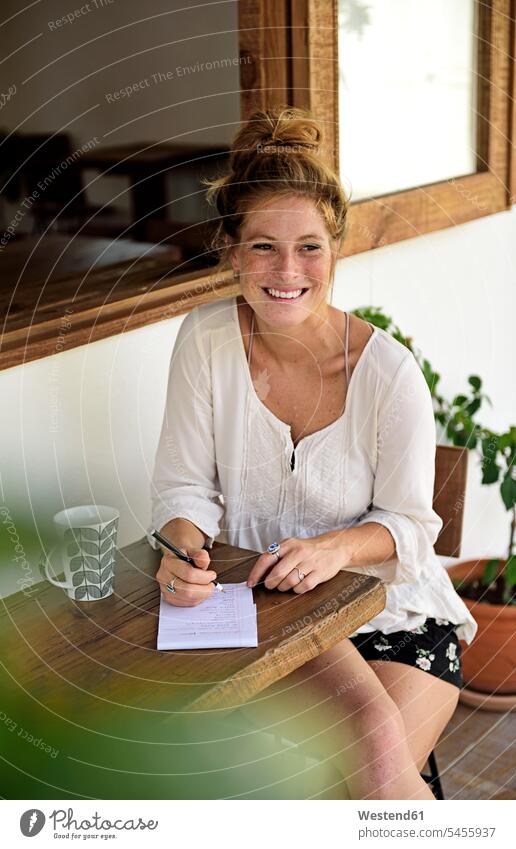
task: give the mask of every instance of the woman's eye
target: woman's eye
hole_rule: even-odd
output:
[[[303,247],[308,248],[311,250],[315,250],[319,249],[320,246],[318,245],[312,244],[303,245],[305,246]]]
[[[258,243],[254,245],[253,244],[253,249],[257,248],[259,249],[264,248],[268,248],[272,247],[270,244],[266,243]]]

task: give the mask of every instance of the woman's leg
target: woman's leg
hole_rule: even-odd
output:
[[[413,759],[419,771],[423,769],[429,755],[455,711],[461,690],[455,685],[410,665],[393,661],[388,662],[372,660],[368,662],[397,706],[403,719],[407,741]]]
[[[251,715],[263,727],[270,727],[297,743],[319,753],[339,769],[346,784],[340,788],[341,798],[347,795],[354,799],[435,799],[419,773],[407,741],[403,718],[397,705],[376,673],[347,638],[307,663],[269,688],[243,707],[243,712]]]

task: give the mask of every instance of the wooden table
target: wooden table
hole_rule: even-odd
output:
[[[265,751],[275,737],[266,731],[241,726],[243,713],[235,709],[310,659],[326,650],[384,609],[385,588],[377,578],[344,571],[305,595],[253,588],[257,608],[259,645],[254,648],[156,651],[160,590],[154,578],[161,555],[144,539],[117,552],[114,595],[96,603],[74,602],[61,590],[44,581],[5,599],[0,606],[0,752],[0,794],[5,798],[68,798],[70,794],[85,798],[295,798],[309,796],[317,780],[313,771],[305,772],[301,752],[290,744],[279,751]],[[224,582],[244,581],[258,554],[215,543],[210,559]],[[23,738],[27,730],[35,739],[55,748],[56,757],[37,750]]]
[[[156,651],[156,642],[160,596],[159,587],[154,578],[161,556],[145,539],[118,551],[114,594],[101,602],[74,602],[61,590],[45,582],[30,588],[31,596],[19,593],[6,599],[2,620],[11,625],[3,636],[5,649],[9,645],[27,687],[40,696],[53,696],[59,683],[55,676],[63,676],[69,682],[80,682],[115,701],[122,691],[132,704],[156,708],[165,703],[176,711],[236,707],[334,644],[380,612],[385,604],[385,591],[380,579],[345,571],[306,594],[266,590],[262,584],[252,590],[257,607],[259,644],[256,648]],[[224,582],[235,582],[245,580],[258,554],[229,546],[215,544],[211,558],[213,566]],[[133,677],[134,685],[127,693],[127,675]]]

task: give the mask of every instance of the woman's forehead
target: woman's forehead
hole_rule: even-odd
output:
[[[324,221],[312,201],[308,199],[299,199],[286,198],[270,203],[266,206],[250,210],[246,215],[242,228],[242,234],[249,238],[259,237],[272,238],[280,238],[284,235],[290,238],[325,237],[326,231]]]

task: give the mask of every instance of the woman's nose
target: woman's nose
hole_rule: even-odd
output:
[[[287,249],[279,252],[276,269],[277,272],[290,276],[294,275],[298,272],[299,268],[298,258],[297,257],[294,250]]]

